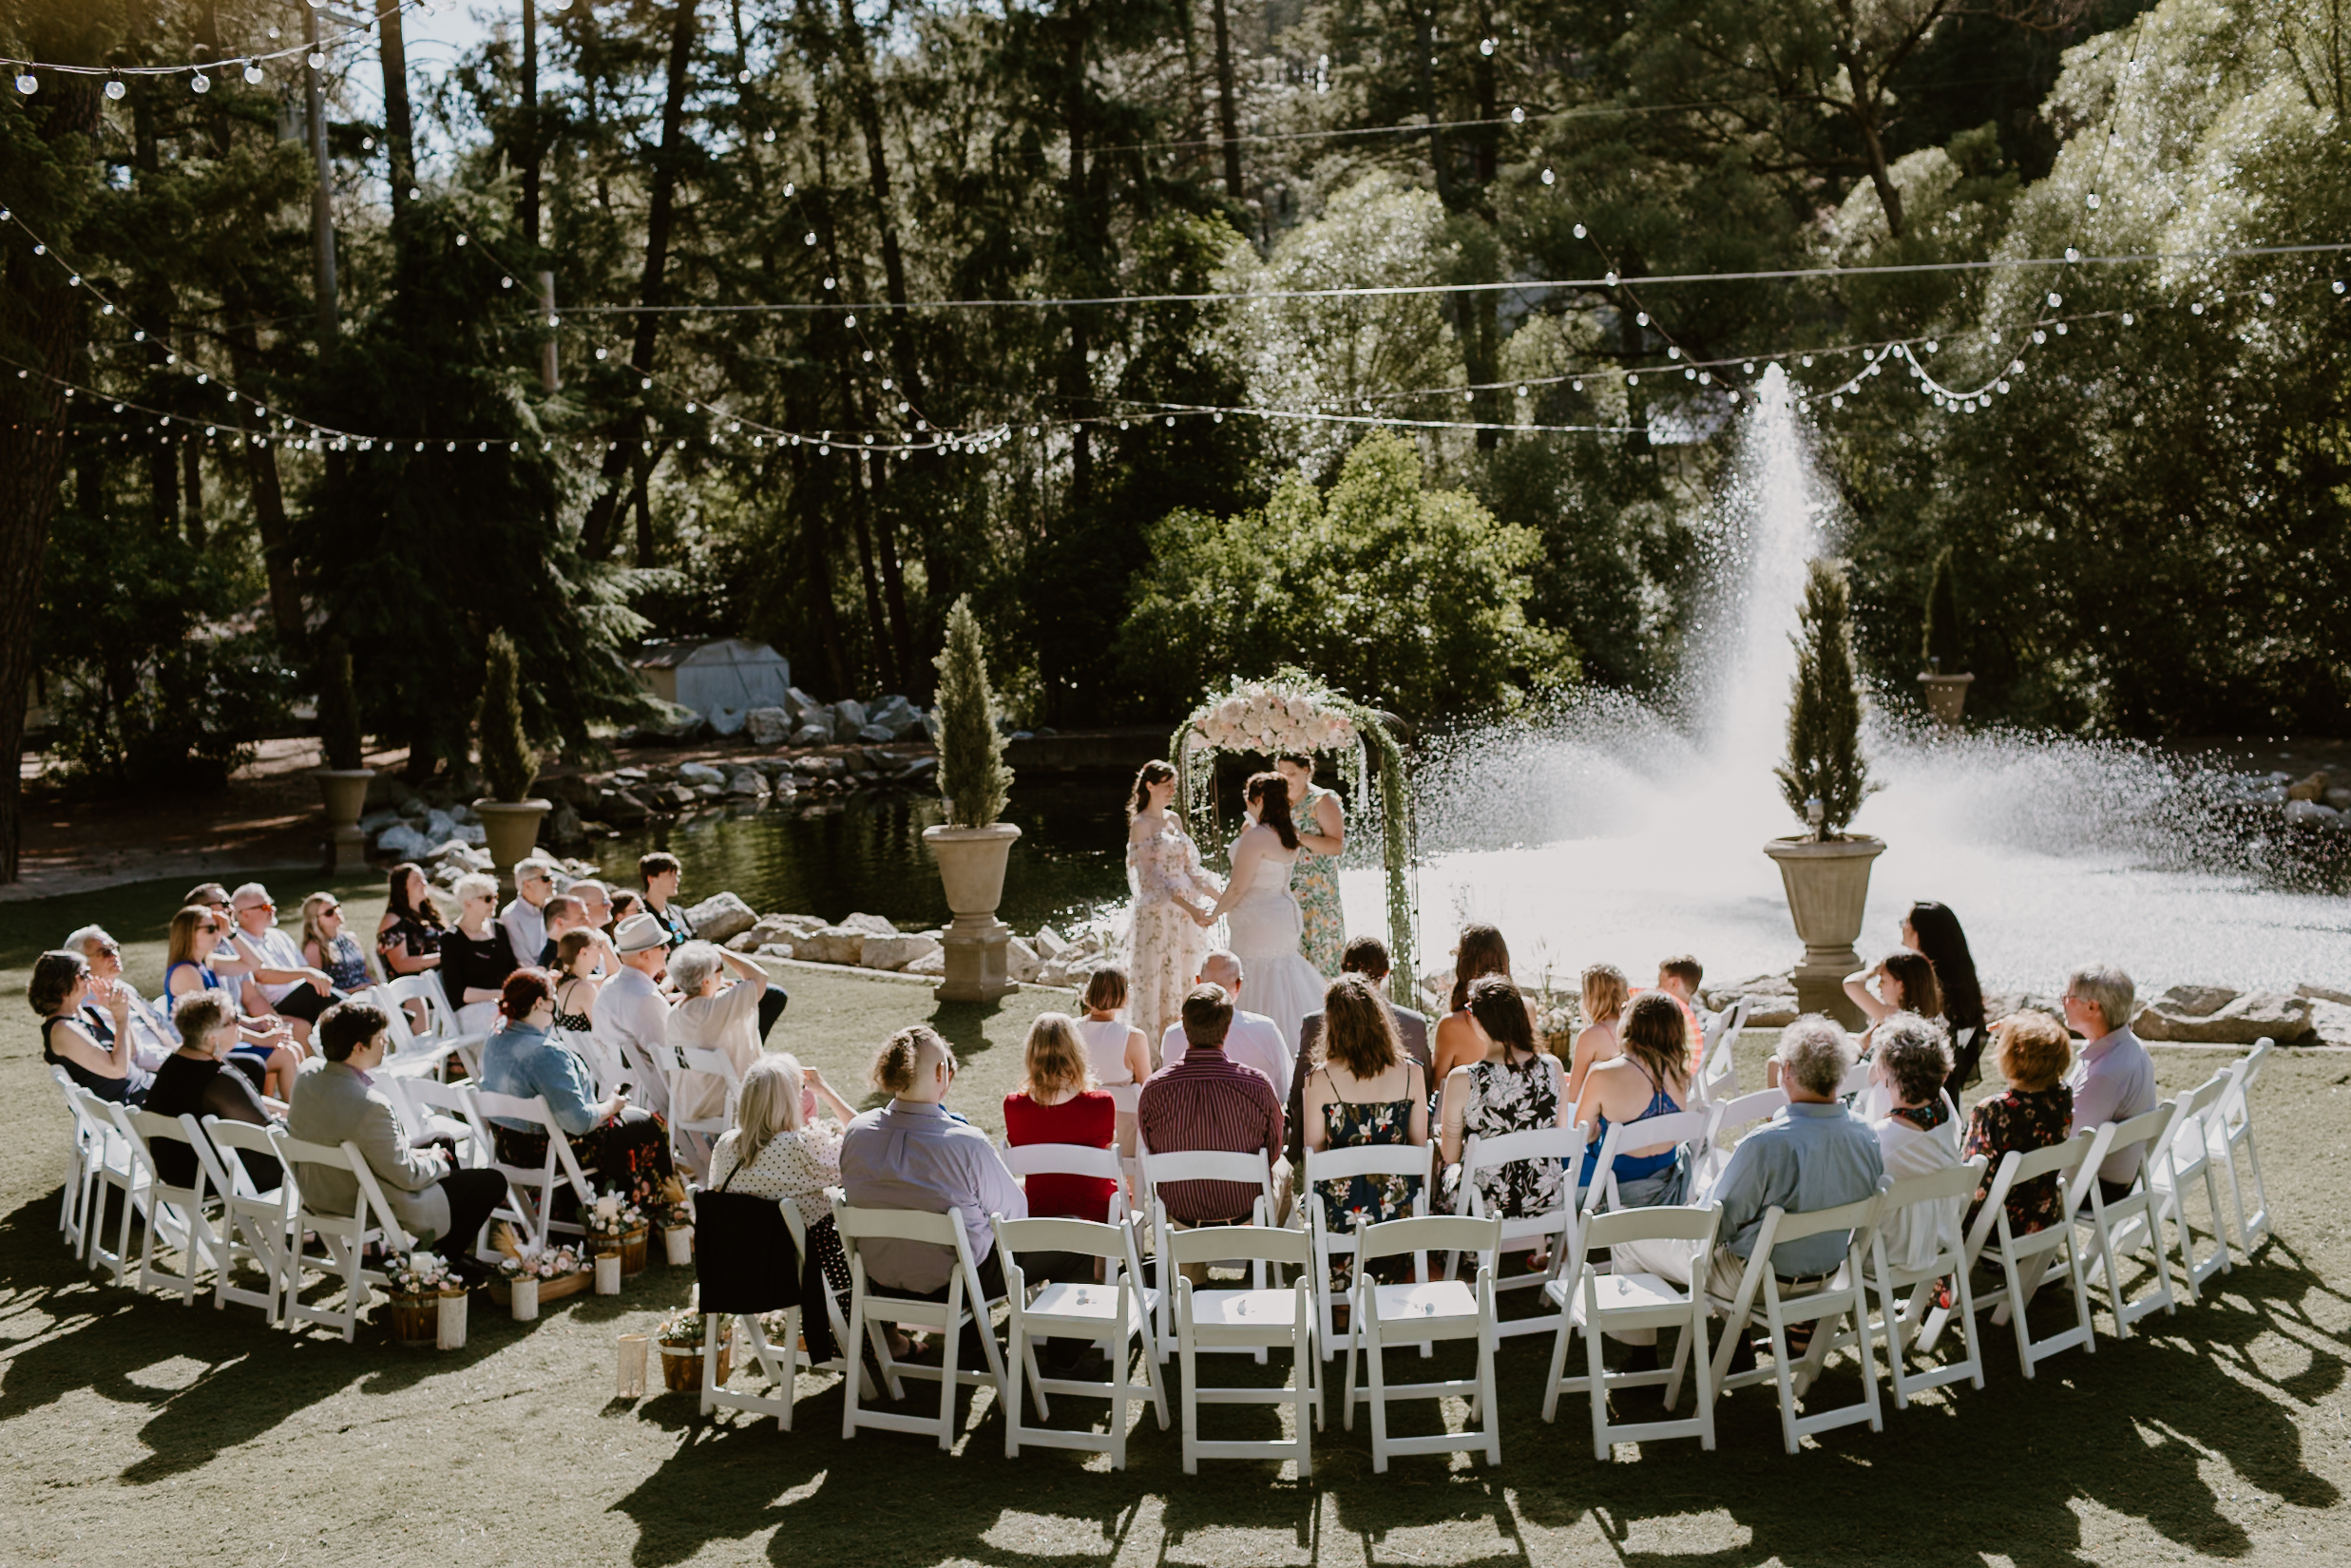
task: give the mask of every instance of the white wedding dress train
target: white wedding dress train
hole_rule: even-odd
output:
[[[1256,862],[1249,890],[1226,913],[1229,945],[1243,966],[1241,1007],[1273,1020],[1294,1057],[1304,1016],[1323,1008],[1326,982],[1303,955],[1304,918],[1289,883],[1298,851],[1275,851]]]

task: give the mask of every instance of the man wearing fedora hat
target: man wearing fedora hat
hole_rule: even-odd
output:
[[[640,1101],[651,1112],[666,1116],[668,1109],[667,1080],[660,1067],[667,1059],[668,1004],[659,987],[669,951],[669,931],[659,918],[640,913],[621,922],[612,938],[620,967],[599,991],[591,1032],[601,1044],[626,1064],[637,1079]]]

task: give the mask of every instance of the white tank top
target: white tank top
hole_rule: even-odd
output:
[[[1103,1020],[1079,1019],[1075,1024],[1076,1030],[1087,1047],[1098,1081],[1104,1087],[1132,1084],[1133,1079],[1125,1056],[1130,1025],[1121,1019]]]

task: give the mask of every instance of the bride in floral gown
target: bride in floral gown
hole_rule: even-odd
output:
[[[1139,770],[1129,803],[1130,827],[1127,859],[1132,912],[1126,942],[1130,985],[1128,1023],[1142,1031],[1156,1054],[1166,1026],[1179,1018],[1183,997],[1193,985],[1210,944],[1201,917],[1223,891],[1202,867],[1197,848],[1167,809],[1176,790],[1176,769],[1165,760],[1153,760]]]

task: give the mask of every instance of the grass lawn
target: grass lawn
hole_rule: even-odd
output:
[[[1365,1433],[1341,1430],[1335,1386],[1310,1482],[1266,1465],[1213,1462],[1185,1477],[1176,1435],[1142,1414],[1123,1474],[1083,1456],[1032,1449],[1008,1463],[989,1394],[970,1398],[954,1456],[918,1438],[870,1434],[844,1444],[833,1380],[805,1379],[794,1432],[732,1416],[701,1424],[691,1395],[612,1401],[612,1338],[687,1300],[690,1271],[654,1267],[618,1298],[575,1297],[519,1326],[478,1297],[465,1351],[399,1350],[370,1326],[354,1345],[266,1329],[251,1309],[191,1308],[99,1283],[68,1259],[54,1232],[66,1120],[39,1061],[36,1020],[19,1004],[0,1030],[0,1087],[28,1098],[22,1136],[0,1147],[0,1561],[151,1564],[162,1561],[358,1563],[2131,1563],[2208,1557],[2267,1563],[2337,1562],[2351,1452],[2342,1370],[2351,1329],[2341,1127],[2351,1055],[2282,1054],[2256,1100],[2277,1239],[2193,1306],[2020,1376],[2005,1329],[1987,1334],[1988,1386],[1940,1391],[1886,1418],[1883,1434],[1848,1427],[1787,1458],[1769,1388],[1740,1390],[1719,1407],[1720,1451],[1670,1442],[1593,1463],[1584,1405],[1564,1403],[1556,1427],[1539,1416],[1549,1339],[1505,1341],[1500,1368],[1504,1463],[1406,1458],[1375,1478]],[[851,1089],[890,1028],[928,1018],[954,1041],[964,1065],[952,1104],[995,1131],[1029,1017],[1067,997],[1023,992],[998,1008],[941,1007],[911,984],[796,969],[778,975],[794,996],[776,1039]],[[152,991],[177,882],[0,908],[0,979],[21,998],[30,957],[86,919],[125,939],[132,977]],[[2161,1050],[2165,1092],[2191,1087],[2227,1053]],[[357,929],[372,930],[382,890],[374,879],[345,888]],[[1270,1435],[1271,1412],[1213,1412],[1232,1435]],[[272,884],[290,913],[315,879]],[[1823,1397],[1847,1397],[1854,1381],[1831,1376]]]

